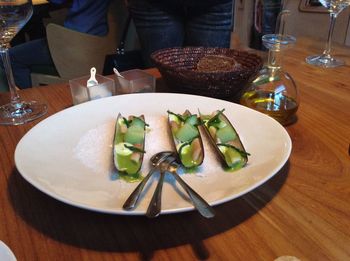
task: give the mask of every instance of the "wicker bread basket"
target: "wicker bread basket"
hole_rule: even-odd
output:
[[[250,80],[255,76],[262,66],[262,60],[259,56],[243,51],[239,51],[231,49],[221,48],[191,47],[183,48],[169,48],[156,51],[150,56],[159,70],[163,78],[172,91],[206,96],[230,100],[237,99],[243,89]],[[209,72],[197,70],[197,65],[202,58],[208,56],[214,56],[223,56],[231,58],[235,60],[237,66],[233,66],[232,69],[223,71],[213,71]]]

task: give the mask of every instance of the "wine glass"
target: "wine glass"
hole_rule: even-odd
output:
[[[320,3],[329,10],[330,18],[330,24],[326,46],[325,51],[324,49],[323,54],[310,56],[306,58],[306,62],[309,64],[318,66],[326,68],[338,67],[339,66],[344,65],[344,61],[334,58],[331,54],[331,47],[332,37],[337,16],[347,7],[350,5],[350,0],[319,0]]]
[[[32,15],[33,11],[31,0],[0,0],[0,52],[9,86],[11,97],[10,103],[0,106],[0,124],[11,125],[16,125],[23,124],[44,115],[47,111],[47,107],[45,104],[41,104],[34,101],[26,102],[21,100],[17,91],[12,72],[9,54],[10,42],[13,38],[28,21]]]

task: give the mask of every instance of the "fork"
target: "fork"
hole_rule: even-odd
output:
[[[152,218],[156,217],[160,214],[161,210],[161,201],[162,191],[164,180],[165,174],[171,162],[175,161],[175,157],[170,156],[160,163],[159,167],[160,177],[158,183],[151,200],[146,213],[146,216]]]

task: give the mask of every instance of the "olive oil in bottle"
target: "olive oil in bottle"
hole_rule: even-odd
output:
[[[283,125],[287,125],[291,123],[296,119],[295,114],[298,108],[298,94],[296,85],[291,75],[282,70],[282,65],[283,51],[293,46],[296,40],[293,36],[280,34],[270,34],[262,36],[263,43],[268,50],[269,48],[267,65],[259,72],[257,76],[244,91],[240,101],[241,104],[261,112],[270,116],[279,122]]]
[[[298,104],[296,100],[290,97],[285,96],[281,93],[277,93],[269,91],[253,90],[255,91],[246,92],[241,98],[240,103],[243,105],[268,115],[275,119],[283,125],[287,125],[293,120],[293,116],[296,112],[298,108]]]

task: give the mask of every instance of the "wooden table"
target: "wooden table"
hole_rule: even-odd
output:
[[[50,3],[46,0],[32,0],[33,5],[49,4],[47,3]]]
[[[303,61],[307,55],[321,52],[324,42],[307,39],[298,39],[297,45],[285,54],[284,67],[295,79],[300,91],[301,104],[297,114],[298,118],[296,123],[286,128],[292,139],[293,147],[290,159],[280,172],[269,181],[253,191],[237,199],[215,207],[217,214],[215,218],[210,220],[203,218],[195,211],[178,214],[161,216],[155,219],[149,219],[145,217],[108,215],[87,211],[64,204],[42,193],[23,179],[14,166],[14,153],[16,145],[25,133],[39,121],[20,126],[0,127],[0,162],[0,240],[4,241],[13,251],[19,260],[194,260],[198,259],[219,260],[272,260],[281,256],[294,256],[302,260],[350,260],[350,159],[349,154],[350,132],[350,67],[346,66],[334,69],[320,69],[308,65]],[[48,116],[72,105],[68,84],[62,84],[21,91],[21,96],[25,99],[34,98],[48,103],[49,107]],[[343,57],[350,65],[350,49],[337,47],[335,52]],[[5,103],[9,97],[6,93],[0,95],[0,104]]]

